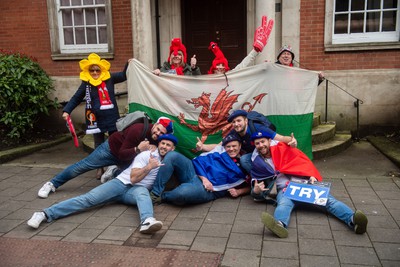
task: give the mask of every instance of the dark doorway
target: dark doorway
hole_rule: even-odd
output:
[[[211,41],[216,42],[221,49],[227,59],[231,69],[235,67],[246,55],[246,33],[246,26],[247,22],[246,13],[247,0],[181,0],[182,6],[182,28],[183,42],[187,48],[188,60],[195,54],[197,59],[198,65],[201,69],[202,74],[206,74],[211,66],[214,55],[208,48]]]

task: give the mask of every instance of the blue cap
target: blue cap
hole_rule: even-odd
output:
[[[230,134],[226,136],[222,141],[222,146],[224,146],[233,141],[238,141],[240,143],[242,142],[241,139],[238,134]]]
[[[272,137],[271,134],[267,132],[263,131],[258,131],[260,132],[256,132],[251,135],[251,140],[254,141],[254,140],[262,138],[273,139],[273,135]]]
[[[235,118],[239,116],[243,116],[247,118],[247,114],[249,114],[244,110],[236,110],[231,114],[230,114],[228,118],[228,122],[232,122],[234,118]]]
[[[160,136],[159,136],[157,140],[159,143],[162,140],[168,140],[174,143],[174,145],[177,145],[178,141],[178,140],[174,135],[170,134],[165,134]]]

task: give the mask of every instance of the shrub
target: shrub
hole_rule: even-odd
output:
[[[7,136],[12,139],[24,139],[34,127],[40,115],[47,114],[52,107],[57,108],[57,100],[50,100],[47,96],[54,89],[51,79],[34,59],[26,55],[3,50],[0,50],[0,128],[7,133]]]

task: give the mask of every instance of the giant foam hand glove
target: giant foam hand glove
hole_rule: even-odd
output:
[[[265,47],[267,43],[273,27],[274,22],[271,18],[267,23],[267,17],[263,15],[261,26],[258,27],[255,32],[254,37],[254,41],[253,45],[254,49],[258,52],[262,52],[263,48]]]

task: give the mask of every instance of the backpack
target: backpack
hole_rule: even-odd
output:
[[[273,124],[262,114],[256,111],[249,111],[247,115],[248,123],[251,133],[255,133],[256,132],[262,130],[263,127],[266,127],[276,132],[276,128],[274,124]],[[257,124],[259,125],[254,125]]]
[[[126,114],[125,116],[117,120],[116,125],[118,131],[120,132],[127,128],[129,126],[136,123],[143,123],[144,125],[143,131],[140,139],[144,139],[149,126],[149,122],[151,121],[150,117],[144,112],[140,111],[134,111],[134,112]]]

